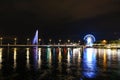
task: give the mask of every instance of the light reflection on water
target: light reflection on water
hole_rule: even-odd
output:
[[[70,53],[70,49],[68,48],[67,58],[68,66],[70,66],[70,60],[71,56]]]
[[[51,48],[47,48],[47,59],[48,67],[51,68],[52,59],[52,55]]]
[[[13,67],[15,70],[16,66],[16,60],[17,52],[17,48],[14,48],[14,55],[13,53],[14,65]]]
[[[59,55],[58,58],[60,64],[61,62],[62,57],[61,52],[61,48],[57,48],[59,49]]]
[[[38,67],[40,70],[41,66],[41,62],[42,64],[41,59],[41,48],[38,48]]]
[[[26,60],[27,58],[26,63],[28,70],[30,67],[30,62],[29,58],[30,52],[29,50],[31,49],[27,48],[26,49]]]
[[[2,48],[0,48],[0,70],[2,67]]]
[[[31,80],[77,80],[96,79],[96,80],[100,78],[101,79],[109,80],[110,79],[115,79],[117,80],[117,77],[120,76],[120,49],[103,49],[87,48],[81,49],[83,48],[59,48],[61,47],[55,48],[41,48],[35,47],[33,48],[9,48],[9,50],[8,52],[8,48],[0,48],[0,80],[3,79],[1,80],[9,79],[18,80],[18,78],[23,79],[19,76],[24,76],[24,79]]]
[[[96,49],[90,48],[88,48],[84,50],[83,57],[83,76],[84,76],[88,78],[92,78],[96,77],[97,73],[96,59]]]

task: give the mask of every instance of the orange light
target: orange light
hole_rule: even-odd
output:
[[[102,43],[105,44],[108,42],[105,40],[103,40]]]

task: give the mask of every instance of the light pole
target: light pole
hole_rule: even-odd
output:
[[[30,39],[28,37],[27,39],[27,45],[29,45],[29,43]]]
[[[14,38],[14,42],[15,40],[14,44],[15,46],[17,42],[17,38]]]
[[[79,39],[78,43],[80,46],[80,42],[81,42]]]
[[[61,39],[59,39],[59,44],[61,44]]]
[[[3,38],[1,36],[0,41],[0,45],[2,45],[2,42]]]
[[[70,40],[68,39],[67,41],[69,45],[70,41]]]
[[[38,39],[39,42],[37,43],[41,44],[41,38]]]
[[[50,45],[52,40],[53,39],[49,39]]]

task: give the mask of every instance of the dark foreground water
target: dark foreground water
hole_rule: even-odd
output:
[[[101,49],[87,48],[83,49],[79,48],[36,48],[38,47],[32,48],[12,48],[8,47],[6,48],[0,48],[0,80],[120,80],[120,49]]]

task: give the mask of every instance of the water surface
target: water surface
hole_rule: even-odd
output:
[[[36,47],[32,48],[18,48],[20,47],[15,48],[9,47],[5,47],[7,48],[0,48],[0,80],[120,80],[119,75],[120,77],[120,49],[105,49],[87,48],[83,48],[85,49],[79,48],[70,48],[66,47],[62,48],[40,48]]]

